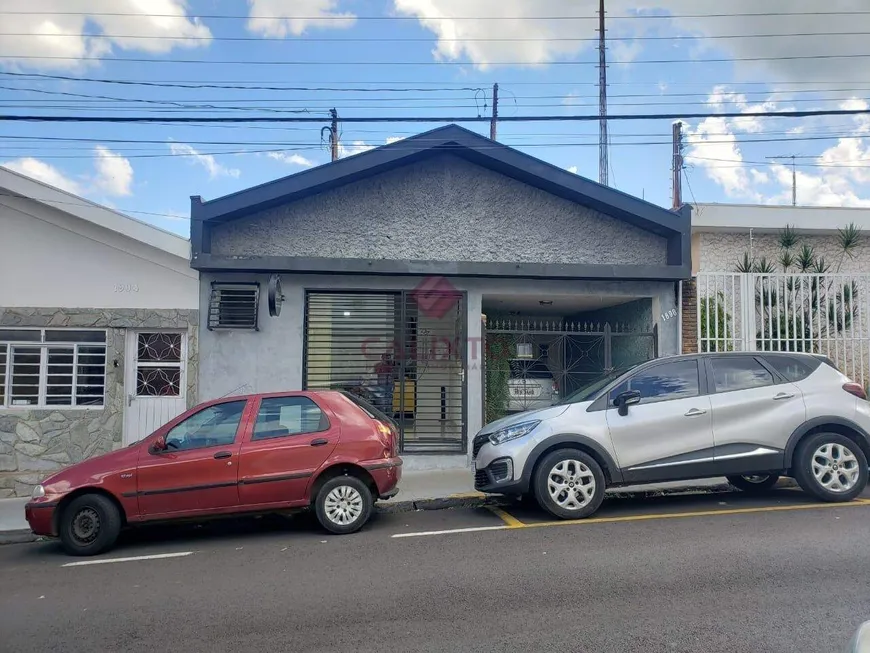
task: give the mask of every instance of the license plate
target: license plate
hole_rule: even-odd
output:
[[[511,395],[515,396],[526,397],[532,397],[537,396],[538,392],[535,388],[525,387],[511,387],[510,390]]]

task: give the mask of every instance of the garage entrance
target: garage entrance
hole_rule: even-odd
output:
[[[632,319],[605,321],[581,314],[570,320],[550,317],[486,317],[484,324],[485,349],[484,368],[484,424],[512,413],[547,407],[556,403],[603,375],[657,357],[657,332],[648,309],[649,300],[636,300],[627,305],[634,314]]]
[[[304,387],[308,389],[342,389],[362,397],[393,418],[400,427],[402,453],[464,453],[466,361],[466,300],[461,292],[426,293],[423,297],[412,291],[391,292],[310,292],[306,293],[304,363]]]

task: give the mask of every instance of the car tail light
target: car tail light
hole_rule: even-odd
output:
[[[852,382],[848,382],[842,386],[845,391],[863,400],[867,400],[867,394],[863,386],[857,383]]]
[[[397,447],[398,435],[392,425],[376,419],[376,427],[379,433],[385,441],[385,446],[387,446],[390,453],[390,457],[395,457],[397,454]]]

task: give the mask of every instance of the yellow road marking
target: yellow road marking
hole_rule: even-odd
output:
[[[527,525],[498,507],[490,506],[486,506],[490,511],[497,516],[502,519],[509,528],[522,528]]]
[[[573,520],[565,520],[528,523],[522,524],[524,528],[572,525],[580,525],[602,523],[611,523],[696,517],[759,513],[769,512],[849,507],[870,505],[870,499],[857,499],[850,502],[839,503],[806,504],[783,506],[772,506],[752,508],[744,508],[675,513],[662,513],[616,517],[609,517]]]

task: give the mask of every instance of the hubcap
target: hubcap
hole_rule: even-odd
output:
[[[548,492],[555,503],[565,509],[575,511],[581,510],[590,502],[595,494],[596,486],[594,475],[588,466],[577,460],[570,459],[558,462],[550,471],[548,475]]]
[[[75,539],[81,543],[86,544],[93,541],[99,533],[100,527],[100,519],[98,513],[92,508],[83,508],[78,511],[73,519],[72,526],[72,533]]]
[[[842,493],[851,490],[858,482],[860,471],[858,460],[848,447],[840,444],[830,443],[819,447],[812,456],[812,471],[818,483],[827,490],[837,493]]]
[[[347,525],[352,523],[358,519],[363,511],[363,499],[359,492],[354,488],[350,486],[340,486],[333,489],[327,496],[325,500],[325,512],[328,519],[334,523],[341,525]]]

